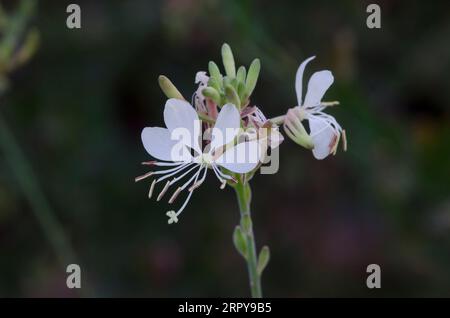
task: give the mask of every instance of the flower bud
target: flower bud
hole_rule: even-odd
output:
[[[302,146],[308,149],[313,149],[314,145],[312,139],[305,129],[301,122],[305,118],[305,114],[303,110],[298,107],[293,108],[289,109],[285,117],[284,122],[284,128],[286,133],[293,141]]]
[[[260,59],[256,59],[251,63],[246,80],[246,92],[245,96],[246,98],[250,97],[252,93],[256,86],[260,71]]]
[[[211,99],[215,104],[220,105],[221,99],[220,95],[216,89],[212,87],[206,87],[206,88],[202,90],[202,94],[206,97]]]
[[[227,76],[231,78],[235,78],[236,76],[235,62],[234,59],[233,54],[229,45],[225,43],[222,47],[222,55],[223,63],[226,73]]]
[[[236,91],[233,86],[229,85],[226,85],[225,88],[225,94],[228,102],[232,103],[233,104],[239,109],[240,109],[240,100],[238,95]]]
[[[242,82],[243,83],[245,83],[246,77],[246,68],[244,66],[240,66],[238,69],[237,73],[236,78],[238,82],[238,84]]]
[[[212,61],[210,61],[208,65],[209,74],[212,79],[213,77],[216,81],[221,82],[222,80],[222,74],[221,74],[219,69],[216,63]]]
[[[164,93],[169,99],[172,98],[183,100],[185,100],[181,93],[178,90],[175,86],[166,76],[162,75],[161,74],[158,78],[159,86],[160,84],[161,89]]]

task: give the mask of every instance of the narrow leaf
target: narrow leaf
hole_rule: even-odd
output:
[[[268,247],[269,246],[264,246],[261,250],[260,255],[259,253],[257,268],[258,275],[260,275],[261,276],[268,263],[270,259],[270,251]]]
[[[243,233],[240,227],[241,226],[236,226],[233,235],[233,241],[236,248],[241,255],[246,259],[247,259],[247,242]]]

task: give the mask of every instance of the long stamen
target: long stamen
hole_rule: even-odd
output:
[[[193,184],[188,190],[190,192],[191,192],[197,188],[205,181],[207,173],[208,168],[206,165],[204,168],[204,172],[202,178],[198,181]]]
[[[195,179],[194,183],[196,182],[201,171],[203,167],[203,165],[200,165],[200,166],[197,172],[187,181],[181,186],[182,191],[183,190],[191,184],[194,179]]]
[[[146,161],[148,162],[144,162],[140,163],[143,165],[156,166],[178,166],[183,164],[186,162],[169,162],[151,161]]]
[[[160,193],[157,198],[157,202],[158,200],[159,202],[164,195],[169,187],[170,183],[168,180],[167,182],[163,189]]]
[[[159,170],[154,172],[155,175],[164,174],[166,174],[172,172],[177,171],[185,167],[191,163],[183,163],[183,164],[173,168],[164,170]]]
[[[173,171],[173,172],[158,178],[157,180],[157,184],[158,183],[177,174],[179,173],[193,164],[194,163],[190,163],[183,166],[180,166],[179,169]]]
[[[138,182],[149,177],[153,175],[155,173],[152,171],[150,172],[149,172],[143,175],[139,176],[135,178],[135,182]]]
[[[232,176],[225,174],[218,168],[216,164],[214,164],[212,165],[213,169],[217,170],[217,173],[224,179],[228,180],[232,180],[233,182],[237,182],[237,180]]]
[[[191,178],[182,186],[178,187],[169,200],[169,204],[173,203],[178,196],[180,192],[184,190],[188,185],[192,183],[192,181],[195,177],[196,180],[202,169],[203,165],[200,165],[200,166],[197,172],[193,174]],[[171,182],[170,180],[170,185],[171,185],[175,182],[182,178],[182,177],[191,171],[195,168],[197,168],[198,167],[193,167],[193,168],[186,172],[184,175],[177,178],[178,180],[174,179]]]
[[[175,216],[178,216],[184,209],[189,201],[191,197],[194,192],[195,191],[190,191],[185,201],[181,207],[175,214]],[[194,182],[196,182],[198,178],[200,171],[200,170],[196,173],[196,177]]]
[[[148,198],[151,199],[154,189],[156,183],[156,179],[155,181],[154,179],[150,187],[148,195]]]
[[[176,191],[175,191],[171,197],[168,202],[170,204],[172,204],[178,196],[181,191],[182,191],[181,187],[178,187]]]
[[[198,166],[194,166],[188,170],[181,175],[171,180],[170,183],[171,185],[175,183],[179,180],[183,178],[192,171],[196,169],[197,167]]]
[[[347,141],[345,128],[343,131],[342,129],[342,134],[343,146],[343,150],[346,151],[347,151]]]
[[[218,178],[221,183],[226,183],[226,180],[225,180],[220,176],[216,170],[215,166],[214,168],[215,165],[212,165],[213,170],[217,178]]]

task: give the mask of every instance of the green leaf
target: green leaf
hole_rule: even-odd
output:
[[[247,242],[243,233],[240,227],[241,226],[236,226],[233,235],[233,242],[236,248],[241,255],[246,259],[248,258],[247,253]]]
[[[231,78],[235,78],[236,74],[235,63],[232,51],[230,47],[226,42],[222,47],[222,51],[221,49],[223,63],[225,70],[227,76]]]
[[[248,73],[246,81],[246,98],[250,97],[256,86],[258,79],[260,71],[260,61],[259,59],[255,59],[251,64]]]
[[[268,246],[264,246],[261,250],[258,258],[257,271],[258,275],[261,276],[264,270],[269,262],[270,258],[270,251]]]
[[[206,87],[206,88],[202,90],[202,92],[204,96],[209,98],[213,101],[218,105],[220,104],[221,100],[221,99],[220,95],[218,91],[212,87]]]
[[[166,76],[162,75],[158,76],[158,81],[161,88],[165,95],[169,98],[174,98],[182,100],[185,100],[181,93],[178,90],[175,86]]]

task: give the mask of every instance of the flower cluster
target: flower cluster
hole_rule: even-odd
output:
[[[161,75],[158,82],[168,99],[164,109],[164,120],[167,128],[153,127],[144,128],[142,132],[142,142],[147,152],[157,160],[142,162],[146,166],[162,167],[162,169],[148,172],[134,180],[138,181],[154,176],[148,195],[151,199],[158,183],[165,181],[164,186],[156,197],[157,201],[161,200],[169,189],[178,184],[168,201],[171,205],[183,191],[187,191],[186,197],[180,208],[168,211],[169,224],[177,222],[180,214],[185,208],[195,190],[205,181],[208,170],[212,170],[219,181],[221,190],[227,185],[233,186],[239,174],[250,175],[257,171],[268,152],[278,147],[283,139],[278,127],[282,125],[287,135],[298,144],[312,150],[314,157],[321,160],[331,153],[335,154],[339,140],[342,135],[345,149],[345,132],[333,117],[323,112],[326,107],[338,104],[322,102],[322,97],[333,82],[333,77],[330,71],[321,71],[313,74],[308,84],[308,91],[302,100],[302,79],[305,66],[313,57],[302,63],[297,72],[295,87],[299,105],[288,110],[287,114],[270,119],[265,116],[259,107],[251,103],[250,97],[256,86],[260,71],[260,61],[256,58],[247,69],[242,65],[236,70],[234,58],[230,47],[225,43],[222,48],[222,59],[226,74],[222,74],[217,64],[211,61],[208,66],[208,72],[198,72],[195,77],[196,88],[190,104],[167,77]],[[304,127],[302,121],[307,121],[309,125],[309,134]]]

